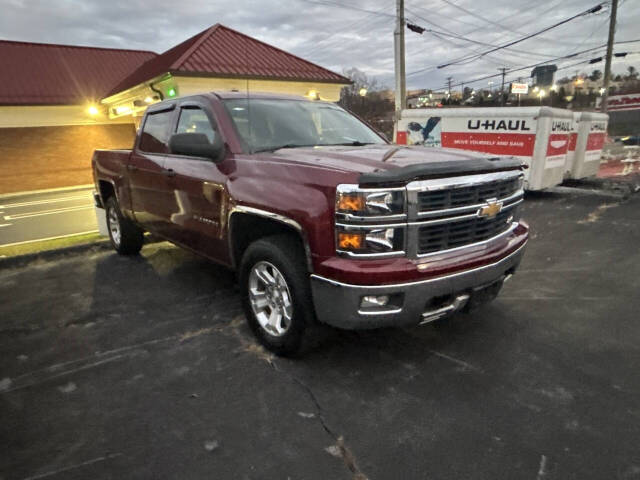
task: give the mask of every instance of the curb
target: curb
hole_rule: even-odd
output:
[[[35,194],[53,193],[60,192],[72,191],[89,189],[95,186],[92,184],[87,184],[83,185],[80,185],[47,189],[34,190],[8,193],[4,194],[0,194],[0,199],[4,199]]]
[[[624,177],[609,177],[603,178],[599,177],[576,180],[565,180],[562,185],[554,188],[562,188],[567,193],[574,190],[577,194],[589,192],[594,195],[606,196],[622,198],[627,198],[640,191],[640,174],[632,174]]]
[[[97,241],[77,245],[16,256],[0,258],[0,269],[5,268],[10,268],[24,266],[36,260],[53,260],[59,257],[63,257],[69,255],[89,252],[93,250],[98,251],[107,250],[111,250],[112,248],[109,238],[105,238]],[[163,239],[150,235],[145,235],[143,247],[149,245],[164,241]]]
[[[546,192],[557,194],[565,194],[579,196],[596,196],[605,198],[609,198],[621,200],[625,199],[629,196],[631,192],[620,190],[613,190],[611,191],[591,188],[562,186],[556,186],[547,189]]]
[[[110,249],[111,245],[108,239],[56,249],[16,256],[0,258],[0,268],[10,268],[23,266],[36,260],[50,260],[70,254],[74,254],[87,252],[93,249],[98,250],[103,250]]]

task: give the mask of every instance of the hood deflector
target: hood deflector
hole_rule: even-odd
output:
[[[405,183],[412,180],[434,178],[452,175],[476,174],[518,169],[522,170],[526,168],[520,159],[509,157],[496,157],[494,158],[477,158],[473,159],[416,164],[403,167],[362,174],[359,178],[359,185],[364,186],[385,185],[397,183]]]

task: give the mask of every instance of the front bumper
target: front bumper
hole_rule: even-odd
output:
[[[467,300],[473,300],[475,294],[483,287],[488,287],[497,291],[494,287],[515,271],[521,261],[526,246],[526,242],[513,252],[494,263],[444,276],[419,281],[389,285],[352,285],[325,278],[315,274],[311,276],[312,294],[317,318],[320,322],[344,329],[369,329],[390,326],[408,325],[421,323],[439,318],[444,315],[434,314],[435,310],[443,310],[447,314],[463,307]],[[376,311],[365,311],[360,308],[363,296],[387,295],[392,299],[389,305]],[[452,296],[451,303],[439,308],[430,306],[440,298]]]

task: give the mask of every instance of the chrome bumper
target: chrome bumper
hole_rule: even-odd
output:
[[[515,251],[495,263],[445,276],[419,281],[390,285],[351,285],[329,279],[316,275],[311,275],[312,294],[317,318],[321,322],[343,329],[364,329],[425,323],[432,321],[452,313],[463,307],[468,303],[474,303],[474,296],[483,288],[501,282],[517,268],[525,251],[526,243]],[[376,311],[365,311],[360,308],[362,297],[371,295],[389,295],[393,302],[387,306]],[[434,299],[451,295],[451,301],[434,307],[430,307]]]

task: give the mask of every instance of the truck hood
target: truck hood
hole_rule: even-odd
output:
[[[452,149],[382,144],[357,147],[347,146],[330,146],[281,149],[268,155],[272,159],[325,167],[341,171],[360,173],[360,184],[368,184],[405,182],[414,179],[448,175],[459,175],[522,168],[522,162],[512,157],[498,157],[480,153]]]

